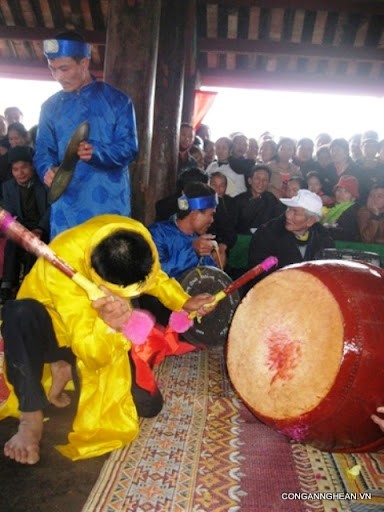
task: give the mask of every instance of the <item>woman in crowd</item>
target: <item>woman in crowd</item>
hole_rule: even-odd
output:
[[[369,193],[366,205],[360,208],[357,214],[357,218],[362,242],[367,243],[384,243],[384,183],[373,186]]]
[[[356,201],[359,195],[359,187],[357,178],[349,175],[342,175],[335,187],[335,204],[323,218],[321,222],[329,231],[334,240],[353,241],[357,242],[360,241],[360,234],[357,219],[357,213],[359,206]]]
[[[264,139],[260,144],[258,156],[257,163],[262,164],[269,164],[276,159],[277,155],[277,145],[275,141],[271,139]]]
[[[306,180],[308,189],[321,197],[323,204],[323,206],[328,207],[332,207],[335,201],[334,198],[326,194],[323,189],[323,181],[321,176],[319,172],[315,171],[312,171],[307,174]]]
[[[268,164],[271,171],[271,178],[269,188],[268,190],[274,194],[278,199],[282,197],[287,197],[287,181],[294,176],[301,176],[299,168],[294,164],[292,160],[295,153],[296,146],[294,140],[285,136],[279,142],[277,146],[277,157]],[[266,140],[263,144],[267,144]]]
[[[9,125],[7,134],[9,145],[12,148],[18,146],[26,146],[30,145],[30,141],[29,134],[27,130],[22,123],[14,122]]]

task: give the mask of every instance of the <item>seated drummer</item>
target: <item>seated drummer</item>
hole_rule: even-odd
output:
[[[213,222],[216,209],[218,202],[216,193],[210,186],[199,182],[190,182],[184,188],[184,193],[179,197],[176,215],[169,220],[157,222],[148,227],[158,251],[161,268],[168,276],[178,279],[187,271],[198,266],[218,266],[217,245],[214,235],[206,233]],[[165,311],[161,304],[151,296],[142,296],[140,300],[140,305],[154,313],[158,321],[164,325],[168,322],[169,310]]]
[[[273,268],[270,272],[290,264],[314,260],[321,257],[321,253],[325,248],[334,247],[334,243],[327,230],[319,223],[322,212],[322,201],[318,195],[305,189],[300,189],[295,197],[289,198],[281,198],[280,200],[287,208],[283,215],[271,220],[259,228],[253,235],[250,244],[248,261],[249,269],[260,263],[269,256],[274,256],[278,258],[278,266]],[[259,277],[266,277],[266,272]]]
[[[215,250],[215,235],[206,233],[213,222],[218,201],[215,191],[205,183],[191,182],[185,186],[183,195],[179,197],[177,211],[175,217],[167,221],[157,222],[148,227],[158,250],[161,267],[170,277],[179,278],[183,273],[192,268],[203,265],[217,266]]]

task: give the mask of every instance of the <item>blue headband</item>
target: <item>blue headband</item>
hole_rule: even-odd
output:
[[[68,40],[54,39],[50,39],[48,40],[44,40],[43,45],[43,50],[44,54],[47,59],[52,59],[66,57],[78,57],[91,58],[91,45],[87,43],[79,41]]]
[[[210,194],[212,195],[204,196],[200,197],[190,198],[185,195],[180,196],[177,201],[179,210],[185,211],[188,210],[202,210],[210,208],[216,208],[218,204],[218,199],[217,194]]]

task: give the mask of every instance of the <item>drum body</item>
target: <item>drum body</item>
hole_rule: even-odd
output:
[[[384,445],[383,433],[370,417],[379,405],[384,405],[384,274],[381,269],[368,263],[338,260],[319,260],[288,266],[273,273],[250,290],[239,306],[233,318],[228,338],[227,363],[230,379],[243,400],[258,418],[295,441],[308,443],[324,451],[372,451]]]
[[[195,320],[193,326],[182,335],[185,339],[193,343],[202,343],[208,345],[217,345],[224,344],[227,338],[229,326],[236,308],[240,302],[239,292],[235,291],[219,302],[215,310],[208,315],[202,318],[200,322]],[[231,278],[223,271],[215,267],[205,266],[201,266],[190,270],[183,274],[179,280],[184,290],[191,295],[195,295],[201,293],[209,293],[213,295],[229,286],[232,282]]]

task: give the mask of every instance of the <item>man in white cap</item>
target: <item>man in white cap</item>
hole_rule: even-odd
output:
[[[85,42],[81,35],[74,32],[66,32],[44,42],[44,53],[48,61],[48,66],[54,79],[60,83],[62,90],[52,96],[42,105],[36,141],[34,164],[41,181],[50,187],[58,167],[61,163],[70,138],[77,128],[84,122],[89,122],[89,137],[78,145],[77,154],[79,158],[72,179],[62,195],[51,205],[51,239],[63,231],[79,224],[95,216],[108,213],[130,216],[131,212],[130,197],[130,180],[128,165],[137,155],[137,138],[134,108],[131,99],[124,93],[101,81],[97,81],[91,74],[89,69],[91,53],[91,46]]]
[[[320,223],[322,208],[322,201],[318,195],[305,189],[300,189],[295,197],[279,199],[287,208],[285,213],[261,226],[253,235],[250,245],[248,262],[250,268],[260,263],[268,256],[274,256],[278,258],[278,266],[273,269],[280,268],[290,264],[313,260],[321,257],[321,251],[326,248],[334,247],[334,243],[327,231]]]

